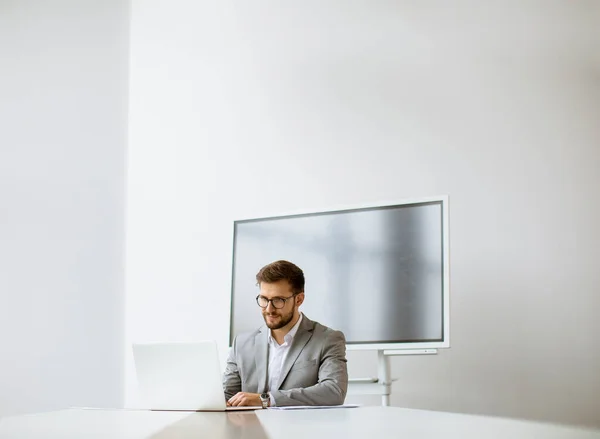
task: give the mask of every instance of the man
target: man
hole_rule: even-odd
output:
[[[305,298],[304,290],[305,280],[301,269],[289,261],[277,261],[263,267],[256,276],[260,292],[256,300],[266,324],[255,331],[238,335],[235,339],[228,358],[223,378],[225,397],[229,406],[256,406],[335,405],[343,404],[347,391],[348,381],[345,338],[342,332],[331,329],[309,319],[298,310]]]

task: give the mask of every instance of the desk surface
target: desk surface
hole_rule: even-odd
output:
[[[600,439],[600,430],[596,430],[526,421],[480,416],[406,409],[394,407],[364,407],[348,409],[305,410],[284,411],[264,410],[253,412],[203,412],[199,413],[179,412],[155,412],[135,410],[92,410],[74,409],[4,418],[0,419],[0,439],[81,439],[193,439],[201,438],[290,439],[328,437],[349,439],[356,438],[381,437],[465,439],[471,438],[552,439]]]
[[[495,417],[406,409],[395,407],[365,407],[356,409],[317,410],[305,411],[285,411],[281,412],[269,410],[256,412],[269,438],[304,439],[317,436],[327,438],[377,438],[396,437],[406,439],[420,438],[471,439],[503,439],[600,439],[600,430],[595,430],[551,424]]]
[[[59,411],[0,418],[0,439],[83,439],[196,439],[203,438],[226,439],[233,438],[264,439],[268,438],[260,422],[253,411],[227,412],[172,412],[137,410],[68,409]]]

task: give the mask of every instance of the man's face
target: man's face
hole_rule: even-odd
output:
[[[298,296],[294,297],[289,284],[287,280],[282,280],[272,283],[266,283],[262,282],[260,285],[260,295],[267,299],[272,299],[276,298],[289,299],[285,301],[285,305],[280,309],[276,309],[270,301],[267,307],[261,310],[267,327],[271,329],[278,329],[282,328],[292,321],[296,307],[296,300]]]

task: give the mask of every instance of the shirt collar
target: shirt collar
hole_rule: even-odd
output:
[[[291,342],[295,336],[299,328],[299,326],[303,318],[303,314],[300,311],[300,316],[297,322],[284,337],[284,343],[291,343]],[[275,343],[275,341],[272,336],[272,332],[273,331],[269,330],[268,337],[268,341],[271,343]]]

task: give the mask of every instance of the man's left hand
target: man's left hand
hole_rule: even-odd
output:
[[[260,394],[257,393],[239,392],[236,394],[227,401],[227,406],[260,406],[262,405],[260,397]]]

